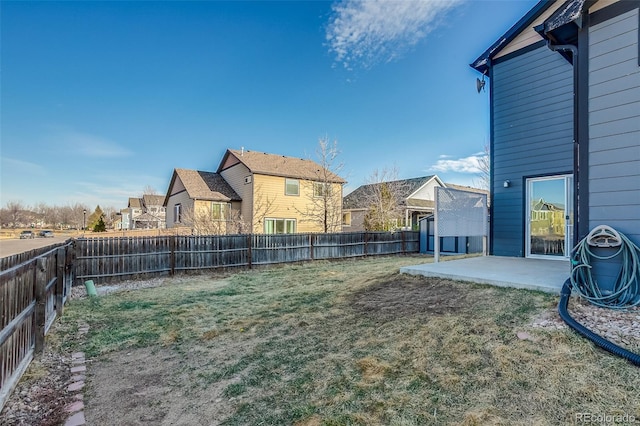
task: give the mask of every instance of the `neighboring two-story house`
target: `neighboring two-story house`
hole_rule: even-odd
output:
[[[140,198],[134,197],[130,197],[128,201],[128,208],[120,210],[121,220],[115,226],[122,230],[127,229],[164,229],[166,225],[165,217],[164,196],[145,194]]]
[[[311,160],[243,150],[227,150],[217,170],[242,199],[242,214],[253,233],[339,232],[341,227],[342,215],[342,188],[345,180]]]
[[[342,213],[342,193],[343,179],[310,160],[252,151],[242,150],[226,150],[216,173],[179,169],[174,171],[165,199],[165,205],[168,211],[167,227],[184,226],[193,223],[211,222],[205,216],[218,218],[228,227],[213,233],[264,233],[268,234],[318,232],[340,232]],[[200,216],[183,219],[186,211],[200,211]],[[206,234],[213,231],[205,229]]]
[[[119,231],[126,230],[130,229],[130,213],[129,209],[121,209],[117,214],[116,218],[114,221],[114,229]]]
[[[132,223],[133,229],[164,229],[166,225],[166,211],[164,205],[164,196],[148,194],[144,194],[140,200],[140,204],[142,207],[142,214],[133,218]]]
[[[126,209],[123,209],[124,214],[126,214],[128,218],[127,227],[122,229],[135,229],[135,224],[136,218],[140,217],[144,212],[142,200],[141,198],[133,197],[128,198],[128,205]]]
[[[565,0],[540,2],[470,65],[490,80],[491,200],[490,252],[494,255],[567,259],[574,245],[598,225],[605,224],[625,234],[636,244],[640,244],[640,1],[634,0]]]

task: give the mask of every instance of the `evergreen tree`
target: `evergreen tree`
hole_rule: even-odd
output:
[[[93,213],[87,218],[87,222],[86,225],[87,229],[94,229],[96,225],[97,225],[99,220],[103,218],[104,213],[98,204],[97,206]]]
[[[106,232],[106,226],[102,216],[101,216],[98,221],[93,228],[93,232]]]

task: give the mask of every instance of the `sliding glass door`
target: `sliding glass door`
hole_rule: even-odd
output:
[[[527,257],[559,258],[564,259],[569,257],[573,238],[573,175],[561,175],[541,178],[527,179],[527,224],[526,249]]]

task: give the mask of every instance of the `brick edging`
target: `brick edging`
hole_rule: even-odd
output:
[[[64,411],[70,414],[63,426],[79,426],[86,425],[86,420],[84,414],[84,398],[83,389],[85,385],[86,375],[86,365],[84,352],[76,352],[71,355],[72,361],[72,367],[69,369],[72,375],[71,379],[72,383],[67,386],[67,391],[71,393],[76,393],[73,397],[73,402],[65,406]],[[80,324],[78,331],[78,337],[84,337],[90,328],[87,324]]]

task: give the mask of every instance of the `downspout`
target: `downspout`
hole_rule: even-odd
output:
[[[573,160],[574,164],[573,191],[573,196],[574,216],[575,220],[574,225],[572,246],[574,246],[580,237],[579,234],[581,215],[579,203],[579,192],[580,188],[579,183],[580,172],[581,173],[579,160],[580,156],[580,145],[579,140],[580,134],[579,115],[579,94],[578,79],[579,75],[578,58],[578,47],[570,44],[558,45],[553,45],[550,40],[547,40],[547,47],[554,52],[561,51],[571,51],[572,55],[573,79],[573,113],[574,117],[573,128]]]

